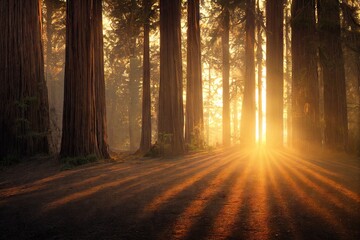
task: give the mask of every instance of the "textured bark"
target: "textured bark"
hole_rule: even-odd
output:
[[[140,152],[145,153],[149,151],[151,147],[151,110],[150,73],[150,58],[149,37],[150,25],[149,16],[151,8],[151,4],[150,0],[143,0],[144,14],[145,17],[144,22],[144,37],[143,60],[143,91],[142,98],[143,96],[142,103],[142,126],[140,148]]]
[[[63,129],[60,157],[86,156],[90,154],[94,154],[100,158],[109,158],[108,151],[106,129],[105,96],[105,92],[103,62],[102,10],[102,4],[101,0],[81,1],[67,1],[67,25],[66,48],[65,79],[64,104]]]
[[[8,156],[29,156],[38,153],[48,153],[48,141],[49,121],[47,89],[44,77],[44,66],[41,33],[42,28],[41,23],[42,19],[41,12],[41,1],[30,1],[2,0],[0,3],[0,28],[3,35],[0,39],[0,116],[0,158]]]
[[[180,29],[181,7],[181,0],[160,0],[160,78],[159,101],[158,130],[158,143],[164,147],[165,154],[172,155],[182,154],[184,151],[184,138],[183,134],[184,120],[182,86],[182,72],[181,49],[181,33]]]
[[[203,106],[202,83],[201,66],[200,25],[199,27],[200,15],[199,0],[194,0],[192,1],[188,1],[188,16],[187,45],[187,81],[186,104],[186,112],[185,139],[187,144],[194,145],[199,148],[202,148],[204,140],[203,131],[204,128],[203,123]]]
[[[293,128],[293,137],[292,141],[294,146],[307,142],[320,143],[321,137],[320,133],[319,114],[319,88],[317,68],[317,50],[316,33],[315,10],[315,0],[293,0],[292,7],[292,75],[292,106]]]
[[[250,145],[255,144],[256,113],[255,98],[255,56],[254,52],[255,36],[255,0],[247,0],[246,13],[246,23],[245,28],[246,32],[245,51],[245,82],[243,102],[242,108],[241,127],[240,135],[241,137],[241,144]]]
[[[229,42],[230,22],[230,15],[228,7],[224,7],[223,14],[223,19],[222,25],[223,29],[222,36],[222,41],[223,67],[222,71],[223,91],[223,110],[222,114],[223,132],[223,146],[230,146],[231,142],[230,141],[230,136],[231,132],[230,125],[230,99],[229,86],[230,64]]]
[[[266,0],[266,23],[267,31],[266,54],[266,70],[267,74],[266,81],[266,86],[267,90],[266,101],[267,105],[266,116],[267,121],[266,126],[266,139],[268,145],[275,147],[283,147],[283,1],[275,0]]]
[[[346,96],[345,77],[344,62],[341,43],[340,18],[339,2],[336,0],[318,0],[318,25],[320,40],[320,59],[323,76],[324,88],[324,108],[325,130],[325,143],[328,147],[338,149],[344,149],[347,147],[348,139],[347,114]]]

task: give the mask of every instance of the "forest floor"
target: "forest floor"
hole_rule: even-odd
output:
[[[115,161],[91,164],[66,171],[60,171],[60,164],[55,160],[39,159],[35,161],[16,165],[0,171],[0,239],[165,239],[353,239],[360,239],[360,159],[341,153],[306,151],[306,156],[290,150],[267,150],[263,149],[243,150],[233,148],[187,155],[183,157],[168,159],[148,159],[122,155],[115,156]]]

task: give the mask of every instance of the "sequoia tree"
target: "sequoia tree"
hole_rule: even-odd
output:
[[[315,0],[293,0],[292,5],[292,63],[292,106],[293,128],[293,143],[296,145],[302,142],[320,142],[319,114],[319,89],[317,67],[317,51],[316,32],[315,9]]]
[[[320,60],[323,77],[324,91],[324,108],[325,130],[325,144],[331,148],[346,149],[348,138],[347,115],[346,94],[345,77],[344,62],[341,41],[340,14],[339,1],[335,0],[318,0],[318,25],[320,41]]]
[[[283,144],[283,0],[266,0],[266,32],[267,34],[266,49],[266,101],[267,105],[266,110],[266,139],[268,145],[275,147],[281,147]]]
[[[250,145],[255,143],[255,126],[256,122],[255,89],[255,55],[254,51],[255,41],[255,0],[247,0],[246,5],[246,23],[245,28],[246,32],[245,49],[245,82],[243,103],[240,135],[241,137],[241,144],[245,144]]]
[[[187,48],[187,74],[186,109],[185,139],[187,144],[194,145],[201,148],[203,144],[203,106],[202,83],[201,66],[200,27],[199,25],[200,17],[199,0],[187,1],[188,7],[188,13]]]
[[[184,118],[183,105],[182,86],[182,71],[181,48],[181,33],[180,29],[181,9],[181,0],[160,0],[160,78],[159,101],[158,124],[158,144],[164,148],[165,154],[176,155],[184,153],[184,138],[183,134]]]
[[[143,0],[144,16],[144,36],[143,59],[143,91],[142,98],[143,96],[142,103],[142,126],[140,146],[140,152],[145,153],[149,151],[151,147],[151,104],[150,81],[150,58],[149,54],[150,50],[149,43],[150,19],[151,4],[150,0]]]
[[[63,127],[61,149],[60,153],[62,157],[83,156],[94,154],[100,158],[109,158],[107,142],[106,127],[105,98],[103,46],[102,23],[102,0],[81,1],[69,0],[67,3],[67,24],[65,76]]]
[[[0,159],[4,157],[12,157],[29,156],[38,153],[48,153],[48,143],[49,119],[47,90],[44,75],[44,67],[42,43],[41,35],[42,31],[41,1],[30,1],[4,0],[0,2],[0,28],[3,35],[0,39],[0,117]]]
[[[229,38],[230,28],[230,15],[229,8],[227,4],[223,7],[222,18],[222,33],[221,37],[222,51],[222,73],[223,95],[223,110],[222,114],[223,134],[223,146],[230,146],[230,136],[231,132],[230,125],[230,94],[229,90],[230,90],[229,84],[230,66]]]

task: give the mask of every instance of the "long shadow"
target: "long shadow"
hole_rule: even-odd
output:
[[[147,210],[145,215],[142,214],[144,209],[142,208],[139,213],[137,221],[137,225],[126,232],[136,233],[126,237],[126,239],[169,239],[172,235],[172,228],[181,214],[196,200],[198,196],[197,193],[205,191],[213,180],[213,179],[217,177],[219,173],[233,164],[234,157],[230,157],[225,159],[226,163],[220,165],[210,171],[205,175],[195,181],[192,185],[188,185],[177,192],[165,201],[160,204],[162,205],[156,205],[156,208],[149,212]],[[176,199],[182,199],[179,201]]]
[[[70,202],[76,202],[82,199],[90,197],[98,192],[102,192],[108,189],[112,189],[116,193],[125,192],[132,190],[133,194],[140,191],[145,189],[140,189],[134,190],[134,188],[139,188],[140,184],[145,184],[150,187],[149,179],[162,177],[162,179],[166,179],[169,181],[163,186],[166,187],[170,185],[173,180],[178,181],[189,176],[194,173],[207,171],[207,168],[213,164],[213,160],[217,157],[210,157],[206,159],[207,161],[202,160],[199,164],[195,164],[196,167],[191,168],[186,171],[180,171],[182,170],[175,167],[171,168],[167,167],[163,169],[158,169],[152,172],[147,172],[131,176],[124,178],[117,179],[105,180],[105,182],[97,182],[97,186],[93,186],[82,191],[77,191],[72,194],[56,200],[48,204],[45,208],[47,210],[66,204]],[[178,185],[178,182],[174,183]]]
[[[292,208],[292,215],[298,216],[294,220],[300,231],[309,239],[351,239],[344,224],[334,215],[329,207],[325,207],[326,203],[326,199],[319,198],[313,190],[307,186],[302,185],[300,180],[293,173],[291,168],[284,163],[288,159],[275,156],[273,162],[282,179],[288,183],[291,191],[289,195],[293,197],[294,204]]]

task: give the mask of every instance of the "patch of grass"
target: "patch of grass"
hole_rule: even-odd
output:
[[[92,154],[84,157],[72,157],[62,158],[61,161],[62,165],[61,170],[69,170],[74,168],[75,167],[86,164],[95,162],[98,160],[96,156],[97,155]]]

